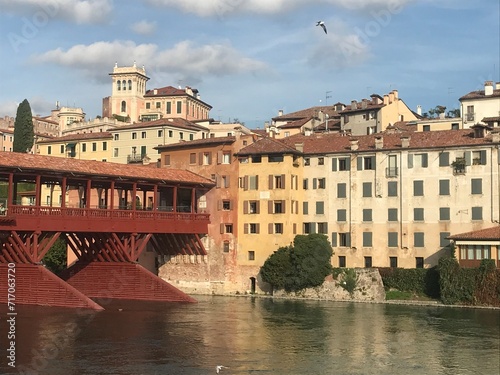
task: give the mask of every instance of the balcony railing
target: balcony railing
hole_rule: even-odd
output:
[[[386,177],[397,177],[398,175],[398,168],[396,167],[389,167],[387,168],[386,169]]]
[[[475,114],[473,113],[466,113],[465,116],[465,120],[469,122],[470,121],[474,121],[475,117]]]
[[[129,154],[127,157],[127,163],[142,163],[143,160],[145,155],[139,154]]]

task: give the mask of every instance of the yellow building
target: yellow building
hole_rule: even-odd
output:
[[[112,134],[108,132],[100,132],[96,133],[91,133],[75,134],[37,141],[37,149],[36,153],[43,155],[47,155],[59,157],[87,160],[109,161],[111,154],[111,148]]]

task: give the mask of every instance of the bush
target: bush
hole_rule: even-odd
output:
[[[431,298],[440,298],[439,278],[439,274],[436,267],[426,269],[422,268],[414,269],[388,268],[378,268],[386,291],[393,289],[403,292],[410,292],[419,295],[425,295]]]
[[[263,281],[271,284],[273,288],[284,289],[288,291],[298,291],[306,288],[315,287],[322,285],[326,277],[331,273],[332,269],[330,260],[333,253],[332,249],[327,237],[321,234],[311,234],[307,235],[296,235],[293,246],[279,248],[275,253],[271,254],[262,267],[260,271],[261,275]]]

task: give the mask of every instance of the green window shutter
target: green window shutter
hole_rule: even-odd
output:
[[[363,247],[372,247],[372,232],[363,232]]]
[[[427,168],[428,166],[428,154],[426,153],[424,154],[422,154],[422,167]]]
[[[338,159],[336,158],[332,158],[332,171],[337,171],[337,169]]]
[[[471,153],[470,151],[466,151],[464,154],[465,158],[466,166],[470,166],[471,164]]]
[[[357,157],[357,170],[363,170],[363,158],[361,157]]]
[[[471,194],[482,194],[482,179],[480,178],[476,178],[478,179],[471,179]]]
[[[480,163],[481,165],[485,165],[487,164],[486,161],[486,150],[481,150],[480,153]]]
[[[440,232],[440,247],[445,247],[449,245],[450,244],[450,240],[446,237],[449,237],[450,236],[450,232]]]
[[[388,232],[388,247],[398,247],[398,232]]]
[[[346,242],[347,247],[351,247],[351,237],[350,233],[346,233],[346,240],[347,244]]]
[[[440,167],[444,166],[448,166],[450,165],[449,160],[449,152],[443,152],[439,154],[439,165]]]
[[[332,232],[331,237],[331,243],[332,247],[337,247],[337,232]]]
[[[413,168],[413,154],[408,154],[408,168]]]

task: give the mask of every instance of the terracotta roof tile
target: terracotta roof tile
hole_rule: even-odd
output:
[[[136,129],[141,129],[153,127],[164,126],[189,130],[198,131],[206,131],[207,129],[195,123],[182,118],[177,118],[164,118],[152,121],[134,123],[130,125],[121,126],[114,129],[111,131],[116,131]]]
[[[40,140],[36,143],[39,144],[57,142],[75,141],[79,140],[98,139],[111,139],[113,135],[109,132],[91,132],[93,133],[88,133],[72,134],[60,137],[55,137],[48,139]]]
[[[383,150],[397,150],[402,148],[401,137],[409,137],[409,149],[441,148],[443,147],[491,144],[491,137],[481,138],[473,138],[474,131],[470,129],[434,131],[430,132],[414,132],[395,129],[393,130],[370,135],[352,137],[341,133],[315,133],[308,136],[300,134],[291,136],[283,139],[282,141],[292,147],[298,143],[304,143],[304,154],[344,153],[350,151],[350,142],[352,138],[358,140],[358,151],[375,151],[375,137],[382,137],[383,141]]]
[[[333,106],[316,106],[294,112],[271,118],[274,121],[281,121],[296,120],[306,118],[316,117],[319,111],[321,111],[327,114],[331,117],[338,117],[338,113]]]
[[[182,142],[174,143],[175,144],[160,145],[154,148],[160,151],[164,151],[180,149],[185,148],[191,148],[203,146],[209,146],[223,144],[233,144],[236,140],[236,136],[227,136],[225,137],[218,137],[201,139]]]
[[[81,160],[40,155],[36,155],[11,152],[0,152],[0,169],[7,170],[11,169],[15,171],[19,170],[29,170],[52,171],[59,173],[106,176],[134,180],[143,180],[203,184],[209,186],[213,185],[212,181],[192,172],[185,170],[161,168],[151,168],[142,166],[122,164],[107,162]]]
[[[464,233],[449,236],[448,238],[454,240],[500,240],[500,226],[493,227]]]
[[[485,94],[485,90],[483,89],[484,90],[473,91],[459,98],[459,100],[476,99],[481,99],[495,97],[500,97],[500,89],[494,89],[492,95],[486,96]]]
[[[269,137],[265,137],[242,149],[236,155],[247,155],[270,154],[274,153],[293,154],[300,154],[294,146],[290,146],[281,140],[276,139]]]

